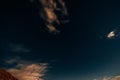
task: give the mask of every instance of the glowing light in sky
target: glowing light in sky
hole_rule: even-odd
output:
[[[116,35],[115,32],[116,31],[111,31],[107,36],[108,38],[112,38]]]

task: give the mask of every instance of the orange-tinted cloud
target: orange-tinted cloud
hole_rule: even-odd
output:
[[[37,6],[42,5],[41,9],[38,9],[41,11],[39,12],[41,17],[45,22],[46,27],[47,27],[50,32],[59,33],[60,32],[58,28],[57,29],[58,25],[61,25],[61,23],[65,23],[69,21],[63,18],[67,16],[68,16],[68,12],[64,1],[62,0],[38,0],[37,5]]]
[[[11,68],[9,68],[6,70],[19,80],[45,80],[43,78],[47,70],[48,65],[46,64],[48,63],[38,63],[32,62],[21,60],[21,59],[17,57],[17,58],[6,60],[6,64],[8,65],[17,64]]]
[[[46,64],[40,64],[42,65],[38,64],[33,63],[33,64],[26,65],[24,64],[19,64],[18,63],[17,68],[13,68],[6,70],[9,72],[19,80],[43,80],[43,77],[46,70],[47,66]]]

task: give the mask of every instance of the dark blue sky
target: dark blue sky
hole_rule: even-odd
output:
[[[100,76],[115,75],[119,75],[120,73],[119,66],[120,68],[120,40],[119,38],[110,40],[110,39],[105,38],[105,36],[110,30],[114,29],[120,25],[120,1],[118,0],[112,1],[114,0],[68,0],[66,1],[69,14],[70,23],[63,25],[61,34],[55,35],[54,35],[48,32],[44,29],[45,26],[39,16],[38,11],[35,5],[26,0],[12,0],[10,1],[1,1],[0,4],[1,9],[0,16],[0,49],[1,57],[0,55],[1,60],[0,62],[9,57],[11,57],[18,56],[28,60],[39,60],[44,62],[48,62],[52,67],[48,73],[48,80],[82,80],[89,78],[89,79],[93,77]],[[26,54],[23,52],[14,52],[9,49],[9,44],[20,44],[25,46],[26,48],[30,49],[30,52]]]

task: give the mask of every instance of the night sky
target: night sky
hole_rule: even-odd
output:
[[[55,35],[51,33],[46,30],[42,20],[39,15],[39,12],[35,5],[33,4],[28,0],[2,0],[0,3],[0,54],[1,52],[0,59],[0,67],[4,68],[5,67],[4,60],[10,58],[19,57],[25,60],[32,61],[48,62],[49,66],[48,71],[45,76],[45,80],[92,80],[96,78],[107,76],[111,76],[120,75],[120,43],[119,34],[117,37],[110,39],[108,39],[106,35],[111,31],[115,29],[119,29],[117,30],[118,34],[120,31],[120,1],[118,0],[65,0],[67,7],[69,15],[69,18],[70,22],[66,24],[62,25],[62,28],[60,33]]]

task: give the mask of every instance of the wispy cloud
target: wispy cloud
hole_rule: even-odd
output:
[[[11,43],[10,45],[9,43],[9,47],[11,51],[16,52],[22,52],[27,53],[31,51],[23,45],[21,44],[15,44]]]
[[[18,57],[14,57],[16,58],[10,59],[5,60],[5,63],[9,65],[16,63],[21,62],[20,58]]]
[[[96,80],[120,80],[120,76],[115,76],[113,77],[104,77],[101,79],[93,79]]]
[[[68,22],[70,20],[67,19],[68,13],[65,2],[62,0],[30,0],[31,2],[35,2],[35,3],[39,10],[40,16],[45,22],[45,24],[47,28],[49,31],[50,32],[55,33],[59,33],[60,32],[59,27],[62,27],[61,23],[64,24]]]
[[[16,63],[16,65],[11,68],[8,68],[7,71],[9,72],[19,80],[44,80],[43,77],[44,76],[46,71],[47,71],[48,64],[46,63],[40,63],[36,62],[38,63],[23,60],[18,57],[17,57],[13,59],[9,59],[5,61],[7,65],[8,64],[11,64],[9,65]]]

